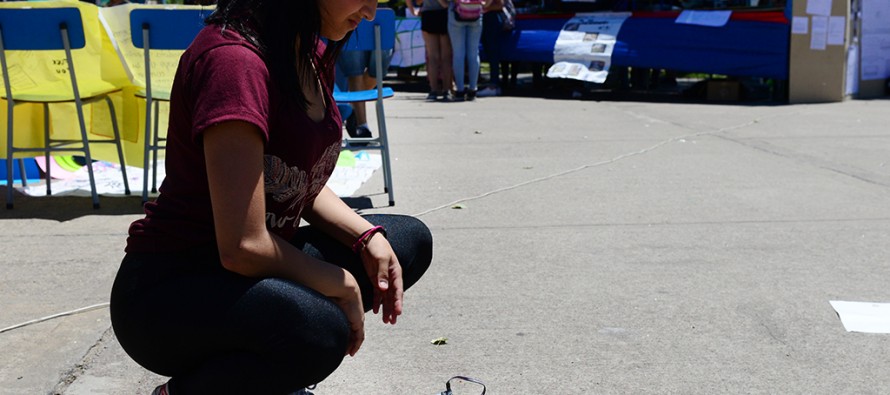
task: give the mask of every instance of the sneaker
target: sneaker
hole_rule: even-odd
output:
[[[354,135],[350,135],[351,138],[371,138],[373,137],[371,132],[367,125],[361,125],[356,128],[356,131]],[[356,147],[365,147],[369,145],[369,142],[352,140],[349,144]]]
[[[447,91],[442,92],[440,96],[437,100],[437,101],[444,102],[449,102],[454,101],[454,99],[450,92],[451,91],[445,90]]]
[[[431,91],[426,98],[426,101],[430,102],[432,101],[436,101],[437,99],[438,93],[434,91]]]
[[[468,90],[466,93],[466,101],[474,101],[477,95],[477,91],[475,90]]]
[[[357,138],[371,138],[372,134],[370,130],[367,125],[361,125],[356,127],[355,131],[352,133],[350,133],[350,137]]]
[[[479,97],[483,97],[500,96],[501,94],[501,88],[492,86],[489,86],[477,92],[477,96]]]
[[[168,390],[168,384],[166,383],[155,388],[151,394],[152,395],[170,395],[170,393]]]
[[[457,102],[461,102],[465,100],[466,98],[466,91],[457,91],[454,96],[454,101]]]
[[[357,123],[355,113],[354,111],[346,120],[345,125],[347,132],[350,136],[352,136],[356,133]]]

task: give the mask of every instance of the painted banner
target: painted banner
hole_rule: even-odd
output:
[[[598,83],[603,83],[608,75],[608,71],[611,64],[611,57],[619,30],[626,19],[631,16],[631,13],[579,13],[567,21],[560,32],[554,47],[554,63],[547,72],[547,76],[551,78],[567,78]]]

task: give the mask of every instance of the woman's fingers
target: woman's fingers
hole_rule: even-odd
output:
[[[374,314],[378,314],[380,312],[380,308],[383,302],[385,293],[378,290],[380,289],[375,288],[373,294],[373,300],[372,309]]]
[[[401,268],[396,261],[390,268],[391,285],[387,292],[383,305],[383,322],[391,324],[395,324],[398,316],[402,313],[403,295],[403,281],[401,273]]]
[[[349,272],[345,272],[346,277],[346,284],[342,289],[343,293],[332,298],[344,312],[349,323],[349,328],[350,332],[346,352],[348,355],[353,356],[358,352],[365,338],[364,329],[364,309],[362,303],[361,292],[359,287],[355,280]]]
[[[373,284],[373,296],[371,309],[375,314],[382,313],[382,319],[384,323],[395,324],[398,316],[402,313],[403,297],[403,285],[402,270],[397,258],[388,242],[384,237],[376,235],[371,238],[366,246],[362,249],[361,254],[364,265],[370,279]]]
[[[357,353],[363,343],[365,337],[362,321],[362,325],[356,326],[352,325],[350,335],[350,344],[347,351],[347,355],[353,356]]]

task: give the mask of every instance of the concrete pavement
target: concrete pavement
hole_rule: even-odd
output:
[[[424,94],[400,92],[386,103],[392,146],[396,206],[362,209],[364,213],[391,212],[419,215],[432,229],[435,239],[434,265],[421,282],[406,294],[406,312],[394,328],[369,315],[365,347],[318,387],[316,394],[438,394],[452,375],[468,375],[486,382],[490,394],[638,394],[686,393],[879,394],[890,388],[890,336],[846,333],[828,300],[890,302],[890,99],[810,105],[724,105],[564,100],[511,97],[482,98],[467,103],[426,103]],[[140,216],[139,198],[102,198],[103,209],[93,212],[87,198],[18,198],[14,211],[0,211],[0,327],[106,302],[122,251],[128,224]],[[142,370],[123,353],[110,330],[107,308],[101,307],[0,333],[0,394],[147,394],[165,379]],[[379,172],[358,191],[377,206],[386,204]],[[446,345],[430,344],[437,337],[448,337]]]

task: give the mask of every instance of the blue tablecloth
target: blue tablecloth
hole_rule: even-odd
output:
[[[622,66],[669,69],[684,72],[695,72],[740,76],[788,79],[789,40],[790,26],[786,23],[765,22],[746,20],[730,20],[724,27],[710,27],[674,23],[674,18],[634,17],[627,18],[620,30],[612,57],[613,67]],[[545,18],[517,19],[516,29],[502,41],[502,52],[505,61],[515,61],[553,63],[553,48],[562,26],[569,19],[563,18]]]

